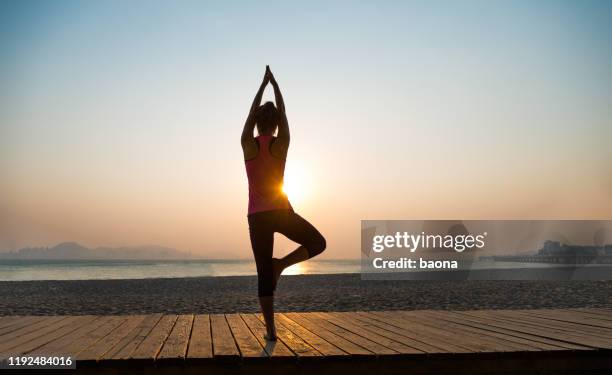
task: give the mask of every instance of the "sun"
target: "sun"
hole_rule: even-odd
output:
[[[299,275],[305,273],[306,268],[304,264],[302,263],[297,263],[283,270],[283,275]]]
[[[284,183],[282,188],[283,192],[287,195],[290,201],[297,204],[302,203],[308,194],[308,180],[305,178],[304,169],[297,166],[293,166],[286,170],[284,177]]]

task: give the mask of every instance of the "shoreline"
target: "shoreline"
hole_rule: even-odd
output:
[[[612,307],[612,281],[548,281],[416,280],[361,280],[361,274],[326,274],[320,275],[281,276],[275,299],[276,311],[347,311],[370,310],[455,310]],[[111,315],[165,313],[216,313],[259,312],[256,276],[208,276],[204,277],[94,280],[20,281],[0,281],[0,315]]]
[[[379,270],[366,268],[363,272],[350,272],[320,273],[312,272],[295,275],[283,275],[282,278],[300,276],[313,276],[330,277],[346,275],[358,276],[364,281],[403,280],[422,281],[456,281],[460,280],[483,281],[612,281],[612,265],[587,264],[585,265],[553,265],[546,267],[537,267],[523,268],[519,267],[499,268],[471,268],[428,270]],[[105,278],[101,277],[69,279],[40,279],[22,280],[0,279],[0,283],[54,282],[58,281],[73,282],[116,281],[192,279],[217,279],[237,277],[257,277],[256,272],[231,275],[157,276],[145,277],[111,277]]]

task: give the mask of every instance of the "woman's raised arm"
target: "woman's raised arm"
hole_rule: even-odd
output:
[[[272,84],[274,91],[276,106],[279,112],[279,118],[277,140],[274,144],[278,144],[282,151],[286,154],[288,147],[290,139],[290,135],[287,117],[286,114],[284,101],[278,84],[268,66],[267,74],[270,76],[270,83]]]
[[[241,143],[246,155],[246,148],[255,147],[255,140],[253,135],[255,124],[255,114],[257,110],[261,104],[262,97],[266,86],[270,81],[270,77],[268,73],[269,69],[270,68],[266,67],[266,72],[263,80],[257,92],[250,109],[247,119],[246,119],[241,137]]]

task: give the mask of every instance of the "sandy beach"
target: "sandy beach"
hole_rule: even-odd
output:
[[[313,275],[283,276],[278,286],[276,305],[278,311],[326,311],[438,309],[442,310],[485,309],[569,308],[582,307],[612,307],[612,281],[399,281],[362,281],[359,274],[343,274],[339,275]],[[212,313],[257,312],[259,308],[256,296],[256,278],[252,276],[212,277],[124,280],[35,281],[0,282],[0,315],[111,314],[167,313]]]

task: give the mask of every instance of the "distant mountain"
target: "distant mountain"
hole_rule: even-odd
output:
[[[23,248],[19,250],[0,253],[0,259],[60,259],[64,260],[97,259],[145,260],[176,259],[193,259],[192,253],[176,250],[176,249],[159,246],[115,247],[99,247],[91,249],[74,242],[65,242],[52,247],[33,247]]]

